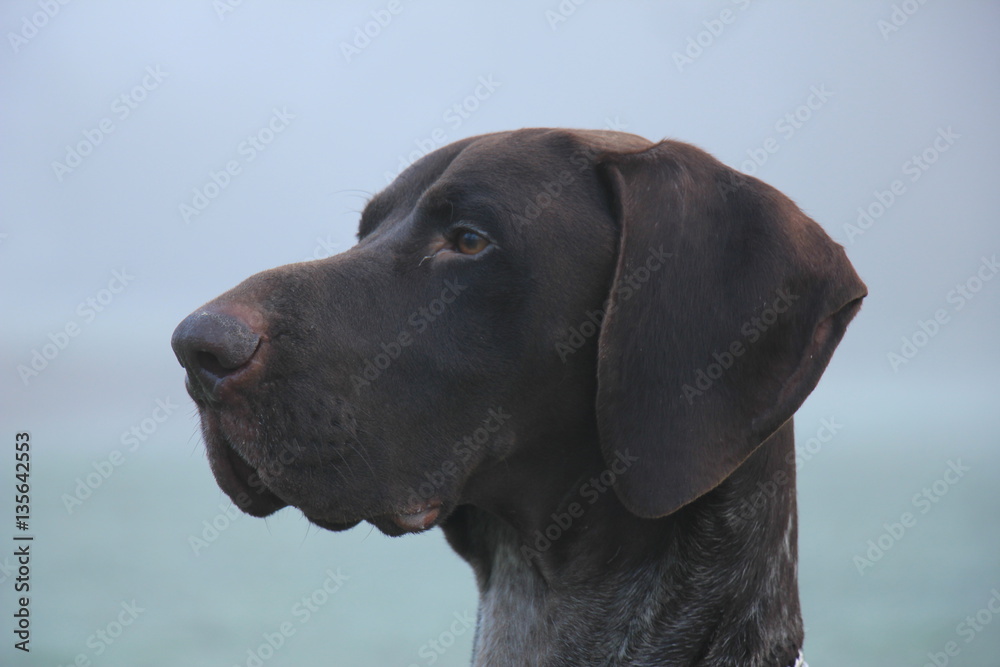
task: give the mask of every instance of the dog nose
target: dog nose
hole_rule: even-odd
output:
[[[206,399],[218,399],[220,390],[225,380],[247,365],[258,348],[261,337],[244,318],[208,306],[191,314],[178,325],[171,338],[171,345],[182,367],[187,370],[190,388],[198,397]]]

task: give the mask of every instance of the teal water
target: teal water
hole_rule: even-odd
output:
[[[124,462],[70,514],[62,499],[120,443],[76,442],[73,424],[33,427],[34,455],[32,650],[29,656],[12,651],[9,630],[4,627],[0,664],[51,666],[74,664],[191,667],[338,665],[357,667],[468,665],[472,633],[462,621],[475,613],[476,598],[471,571],[447,546],[439,531],[390,540],[364,525],[337,535],[310,526],[292,509],[263,520],[227,513],[229,502],[212,481],[190,411],[183,409],[133,452],[123,452]],[[1000,458],[997,417],[985,409],[994,398],[980,391],[954,395],[951,403],[937,408],[903,399],[898,409],[862,412],[851,406],[878,405],[878,397],[854,393],[811,399],[795,419],[800,449],[800,582],[807,632],[806,654],[811,665],[923,665],[952,642],[958,651],[948,665],[1000,666],[1000,621],[988,607],[1000,584],[1000,493],[996,490]],[[866,557],[869,540],[886,545],[890,547],[861,573],[856,557]],[[6,627],[14,610],[9,580],[1,584]],[[968,469],[956,482],[938,483],[954,460]],[[892,528],[907,511],[916,521],[897,538]],[[924,487],[943,492],[935,502],[914,500]],[[837,426],[832,438],[819,429],[831,417]],[[979,615],[978,632],[962,623]],[[107,643],[98,632],[118,634]]]

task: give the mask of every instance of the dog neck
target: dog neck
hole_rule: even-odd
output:
[[[537,492],[524,491],[525,478],[520,478],[522,502],[480,503],[460,506],[443,527],[450,543],[474,568],[481,593],[473,665],[528,664],[543,666],[616,665],[739,665],[749,667],[784,667],[795,662],[803,637],[797,587],[797,537],[792,422],[787,423],[719,487],[670,516],[659,519],[641,519],[626,511],[590,463],[590,474],[569,473],[562,488],[571,490],[540,504]],[[550,478],[532,489],[558,488]],[[548,511],[529,513],[525,508],[541,507]],[[507,468],[517,477],[515,462]]]

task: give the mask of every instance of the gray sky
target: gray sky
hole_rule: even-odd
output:
[[[974,275],[982,257],[1000,251],[994,162],[998,151],[997,6],[984,1],[924,5],[895,31],[891,4],[854,2],[817,6],[732,2],[693,5],[589,2],[563,18],[556,3],[444,4],[400,2],[395,14],[381,4],[243,3],[227,13],[211,3],[71,3],[43,22],[34,3],[5,3],[0,22],[9,32],[2,61],[3,238],[0,248],[5,324],[0,371],[7,401],[27,410],[81,382],[124,382],[143,395],[172,362],[166,343],[173,324],[198,305],[258,270],[349,247],[362,204],[411,153],[473,134],[526,126],[618,127],[653,139],[669,137],[692,142],[784,190],[844,245],[872,292],[834,364],[883,382],[994,382],[1000,346],[991,345],[1000,315],[1000,280],[988,284],[960,313],[946,300],[950,289]],[[894,371],[886,357],[941,307],[955,316],[915,360]],[[76,322],[81,332],[39,376],[24,382],[18,371],[55,333]],[[135,279],[90,321],[77,308],[124,268]],[[898,179],[903,190],[880,217],[858,235],[845,228]],[[233,160],[239,170],[217,194],[210,177]],[[181,213],[205,189],[216,196],[196,216]],[[908,161],[926,151],[935,162],[918,167]],[[274,113],[283,114],[280,133],[267,132]],[[44,24],[33,32],[24,20]]]

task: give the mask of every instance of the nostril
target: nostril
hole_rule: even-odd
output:
[[[192,314],[180,323],[173,333],[171,343],[174,351],[181,365],[186,368],[193,384],[202,388],[209,395],[214,394],[219,381],[245,365],[252,359],[259,345],[261,337],[246,320],[233,314],[217,310],[209,306]]]
[[[226,375],[228,371],[212,353],[204,351],[198,351],[195,355],[196,366],[205,371],[215,376],[220,377]]]

